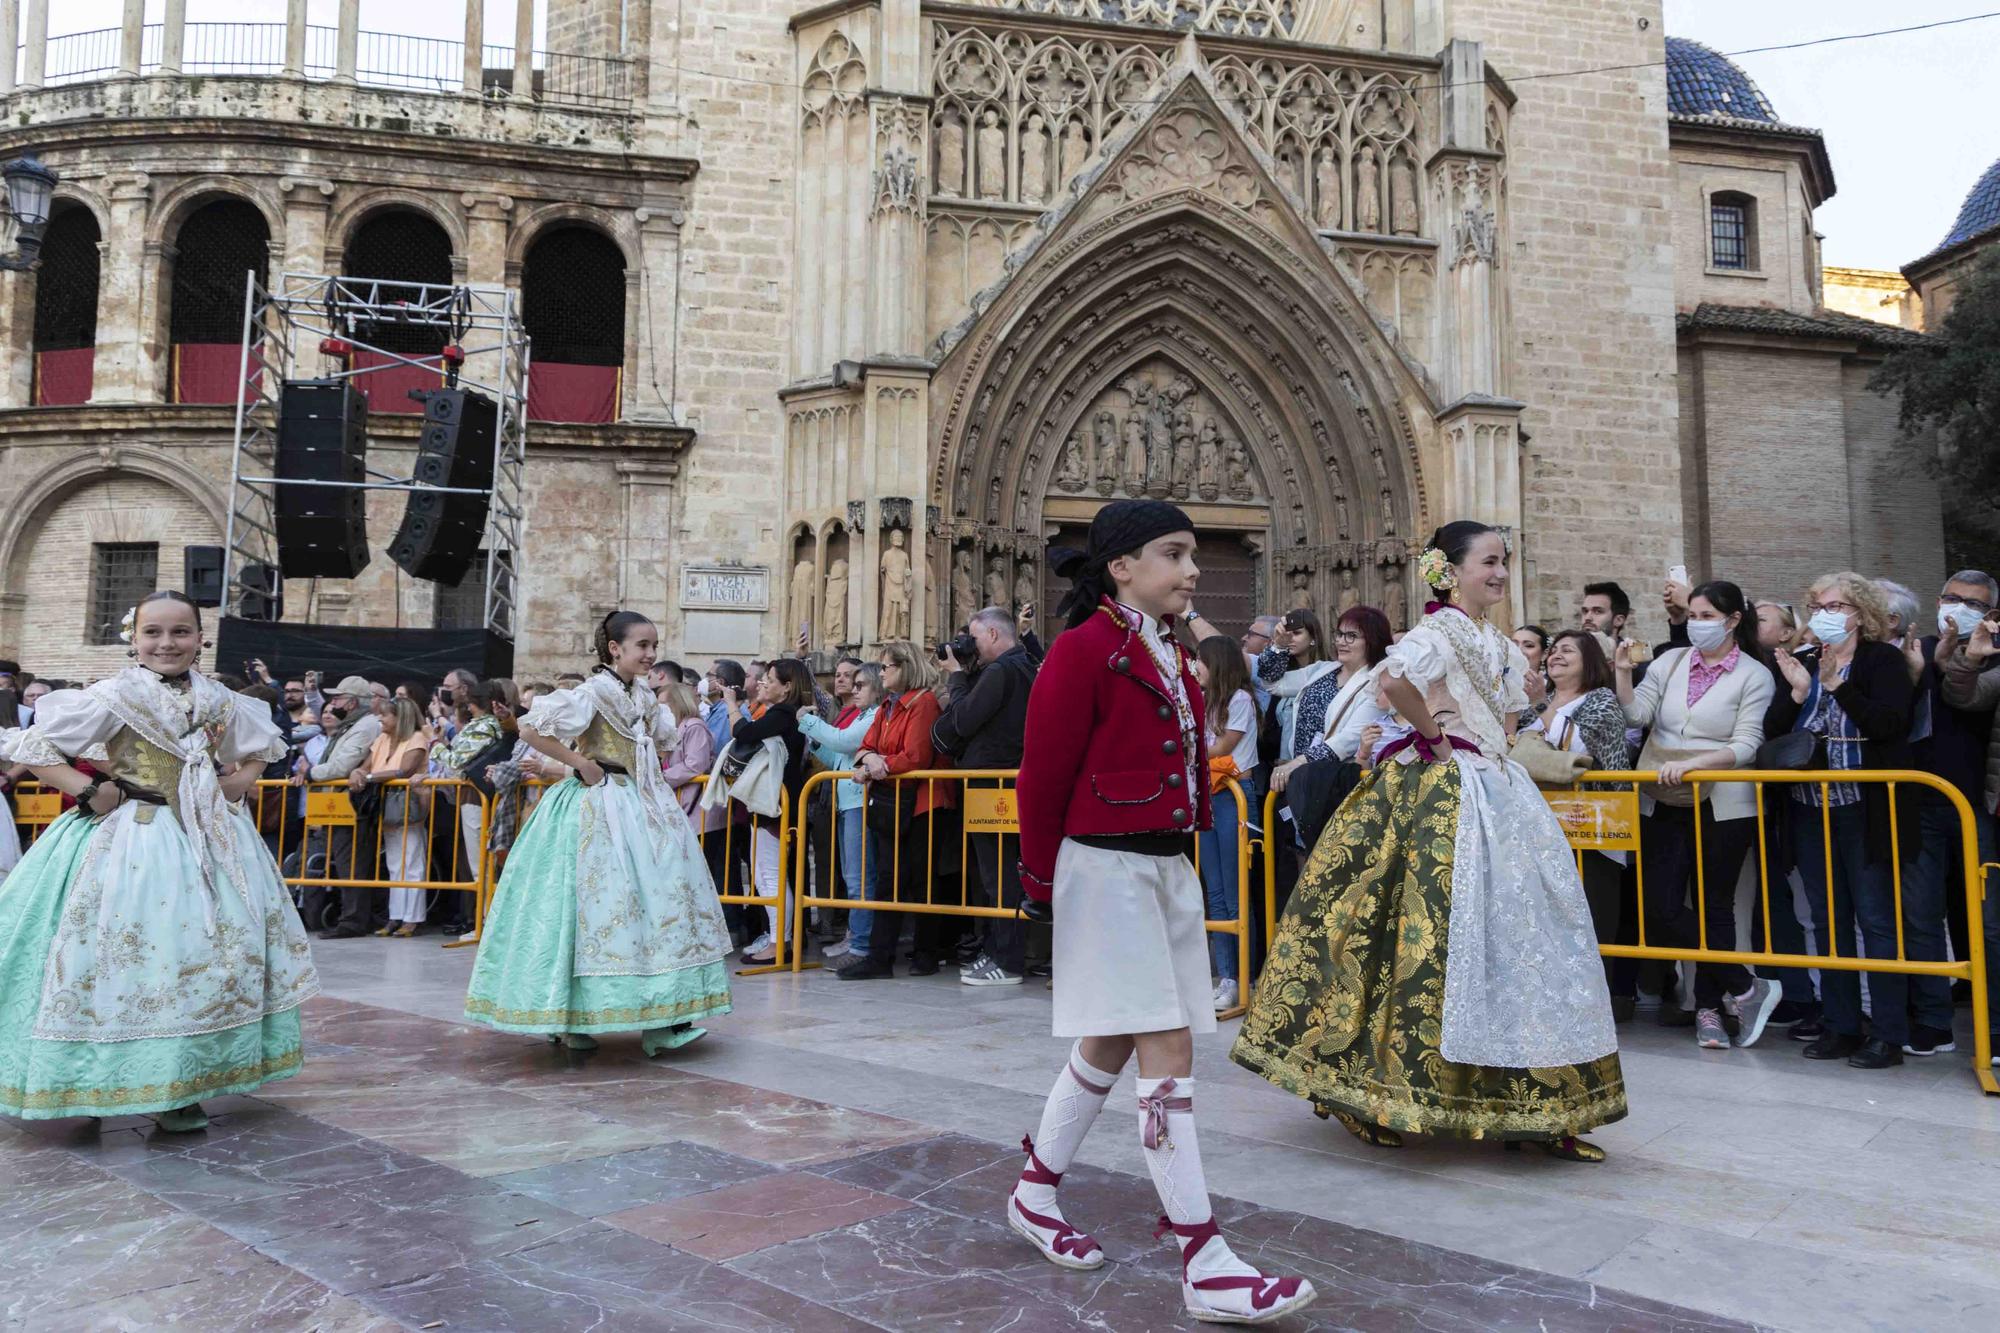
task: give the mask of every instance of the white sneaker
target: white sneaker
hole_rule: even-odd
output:
[[[1022,976],[1009,972],[982,954],[975,962],[962,971],[959,979],[961,984],[978,987],[989,986],[1008,986],[1021,984]]]
[[[761,934],[741,951],[741,956],[746,958],[755,955],[760,955],[770,950],[774,943],[773,935],[767,931]]]
[[[1239,983],[1233,978],[1223,978],[1215,984],[1213,995],[1214,1010],[1219,1014],[1236,1007],[1239,1001]]]

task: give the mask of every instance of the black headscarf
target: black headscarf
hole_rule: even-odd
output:
[[[1167,501],[1152,499],[1116,500],[1100,509],[1090,524],[1088,552],[1069,547],[1054,547],[1048,551],[1051,571],[1070,580],[1073,586],[1057,609],[1057,615],[1064,618],[1069,629],[1081,624],[1095,612],[1102,597],[1113,595],[1113,584],[1106,567],[1111,560],[1138,551],[1151,541],[1174,533],[1194,531],[1193,522],[1181,508]]]

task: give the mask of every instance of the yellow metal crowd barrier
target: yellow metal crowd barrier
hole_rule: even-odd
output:
[[[887,883],[878,883],[879,899],[862,901],[847,895],[841,874],[836,836],[837,814],[813,834],[810,860],[807,834],[797,835],[794,865],[796,938],[803,939],[806,909],[861,909],[1008,920],[1017,916],[1017,907],[998,902],[997,886],[979,885],[993,902],[974,899],[974,839],[991,837],[998,843],[995,865],[1003,879],[1019,852],[1009,841],[1018,837],[1014,791],[1015,769],[915,770],[872,785],[878,793],[888,787],[895,809],[903,809],[903,791],[915,786],[928,811],[941,798],[958,814],[940,837],[937,820],[923,819],[921,854],[904,842],[905,834],[920,836],[898,816],[882,854],[888,865]],[[1248,801],[1232,779],[1223,785],[1236,802],[1238,909],[1235,919],[1207,920],[1208,932],[1235,936],[1242,1003],[1220,1016],[1238,1016],[1247,1004],[1250,950],[1248,872],[1249,860]],[[799,807],[809,809],[815,791],[855,775],[850,771],[826,771],[811,776],[802,791]],[[867,884],[867,837],[861,842],[859,882]],[[921,887],[903,883],[906,871],[922,870]],[[793,955],[793,970],[808,968],[800,948]],[[955,887],[948,871],[958,867]],[[829,791],[829,810],[836,806]]]
[[[1956,787],[1928,773],[1901,770],[1867,771],[1722,770],[1690,772],[1683,778],[1698,803],[1705,787],[1749,783],[1758,786],[1757,838],[1753,848],[1764,941],[1771,941],[1772,892],[1764,786],[1819,788],[1820,838],[1815,848],[1794,848],[1795,858],[1815,854],[1825,859],[1826,900],[1815,929],[1823,953],[1798,954],[1736,949],[1734,940],[1716,944],[1707,938],[1706,896],[1711,892],[1735,893],[1738,885],[1708,886],[1701,851],[1705,820],[1694,820],[1693,899],[1699,935],[1695,949],[1666,946],[1646,940],[1645,870],[1639,808],[1639,787],[1659,781],[1657,771],[1594,771],[1583,774],[1573,788],[1543,788],[1576,851],[1580,874],[1587,851],[1625,852],[1633,858],[1637,898],[1637,944],[1600,944],[1606,957],[1737,964],[1749,967],[1892,973],[1967,981],[1971,989],[1975,1075],[1985,1093],[1999,1095],[1988,1020],[1983,898],[1987,872],[2000,872],[2000,864],[1980,863],[1975,812]],[[1839,954],[1833,935],[1835,870],[1828,793],[1834,783],[1888,786],[1897,953],[1893,959]],[[1949,961],[1913,960],[1906,953],[1902,912],[1903,832],[1895,801],[1898,786],[1928,788],[1950,803],[1960,820],[1957,854],[1963,866],[1967,900],[1967,957]],[[1265,803],[1265,941],[1275,937],[1277,910],[1276,838],[1289,834],[1290,826],[1276,818],[1276,792]],[[1780,911],[1792,911],[1789,881],[1781,886]]]

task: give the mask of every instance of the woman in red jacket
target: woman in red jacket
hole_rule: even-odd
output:
[[[1193,1118],[1192,1033],[1216,1031],[1208,967],[1203,888],[1187,857],[1192,835],[1211,822],[1202,694],[1174,632],[1199,576],[1192,523],[1182,509],[1161,500],[1128,500],[1109,503],[1093,518],[1089,553],[1051,552],[1052,566],[1075,584],[1063,607],[1070,627],[1053,644],[1032,688],[1018,787],[1022,884],[1030,900],[1053,907],[1054,1032],[1078,1039],[1051,1091],[1038,1134],[1024,1143],[1029,1162],[1007,1202],[1008,1223],[1059,1267],[1092,1270],[1105,1261],[1098,1243],[1068,1225],[1056,1203],[1056,1187],[1135,1048],[1141,1141],[1164,1211],[1158,1234],[1175,1233],[1183,1260],[1183,1300],[1192,1317],[1210,1322],[1261,1323],[1297,1311],[1315,1298],[1303,1278],[1271,1278],[1235,1257],[1213,1222]]]
[[[946,766],[932,746],[931,733],[942,707],[934,690],[940,680],[937,667],[906,641],[884,643],[880,651],[884,700],[855,760],[856,780],[864,785],[864,819],[891,863],[883,868],[895,887],[883,897],[905,902],[926,902],[932,866],[956,840],[954,782],[889,781],[897,775]],[[867,955],[840,968],[836,974],[842,981],[891,977],[902,928],[902,912],[876,911]],[[910,969],[913,976],[936,975],[940,957],[950,949],[957,926],[945,915],[918,913]]]

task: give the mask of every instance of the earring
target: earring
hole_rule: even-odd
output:
[[[127,657],[136,659],[138,655],[136,648],[128,648],[126,652]]]
[[[202,649],[212,649],[214,646],[214,641],[206,639],[202,639],[201,643]]]

